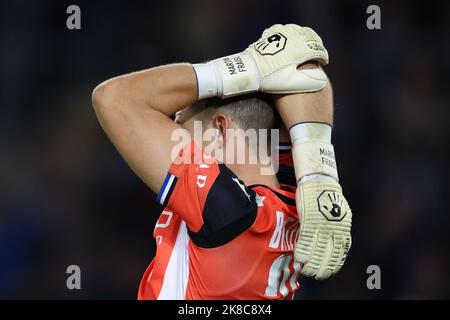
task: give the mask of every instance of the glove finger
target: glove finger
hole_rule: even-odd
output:
[[[324,252],[322,255],[322,259],[317,273],[315,277],[316,280],[324,280],[330,277],[332,274],[334,267],[335,266],[330,266],[331,259],[335,249],[334,240],[333,235],[328,235],[330,236],[327,236],[326,244],[324,248]]]
[[[311,262],[309,262],[304,265],[303,265],[301,269],[300,274],[306,277],[311,277],[315,276],[318,270],[319,269],[314,266],[313,266]]]
[[[268,28],[267,28],[263,31],[262,38],[266,37],[274,33],[278,32],[282,30],[284,26],[281,24],[275,24]]]
[[[349,220],[348,225],[349,223],[348,229],[345,235],[343,236],[342,245],[340,249],[340,254],[337,260],[336,266],[334,270],[333,269],[333,274],[336,274],[341,269],[345,262],[349,251],[352,245],[352,239],[350,231],[351,223],[352,213],[347,201],[344,196],[343,201],[344,199],[344,205],[346,206],[347,210],[347,214],[346,219],[348,216]]]
[[[304,34],[304,27],[302,27],[296,24],[286,24],[284,27],[289,30],[294,32],[299,33],[302,35]]]
[[[304,266],[301,271],[301,274],[308,277],[315,277],[316,279],[320,279],[326,276],[326,274],[318,276],[319,271],[321,270],[322,266],[326,265],[332,250],[333,246],[332,241],[331,234],[322,234],[316,231],[315,236],[315,240],[313,250],[310,255],[310,259]]]
[[[322,46],[323,44],[321,37],[312,29],[308,27],[302,27],[298,25],[294,24],[288,24],[284,26],[285,28],[290,30],[301,35],[304,41],[314,41],[320,43]]]
[[[351,235],[350,237],[345,239],[343,242],[343,244],[340,249],[340,253],[335,267],[333,271],[333,275],[337,273],[341,269],[344,264],[351,245],[352,240],[351,239]]]
[[[296,65],[291,65],[284,68],[277,73],[280,77],[282,75],[286,79],[290,81],[277,84],[276,81],[271,81],[271,79],[266,79],[265,85],[272,88],[263,90],[268,93],[282,93],[311,92],[318,91],[324,88],[327,84],[328,80],[324,72],[320,68],[314,69],[309,69],[297,70]]]
[[[309,262],[314,253],[318,237],[318,232],[316,231],[312,237],[311,237],[303,232],[300,234],[299,238],[296,243],[295,248],[294,256],[296,261],[302,264],[305,264]]]
[[[333,270],[328,269],[330,268],[325,268],[323,269],[319,269],[316,275],[315,274],[315,279],[320,281],[328,279],[333,273]]]
[[[318,34],[312,29],[308,27],[303,27],[302,30],[304,35],[306,39],[304,40],[309,41],[315,41],[321,44],[323,44],[322,40]]]
[[[329,63],[329,58],[328,53],[323,44],[322,40],[318,34],[312,29],[307,27],[301,27],[295,25],[291,28],[295,28],[295,31],[300,34],[302,46],[307,46],[309,49],[309,55],[308,60],[313,60],[318,61],[321,65],[325,65]]]

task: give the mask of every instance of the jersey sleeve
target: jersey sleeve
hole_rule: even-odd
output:
[[[192,142],[180,151],[178,157],[171,166],[161,189],[157,197],[158,201],[168,210],[180,216],[187,224],[189,235],[193,242],[200,247],[211,248],[220,246],[232,240],[250,227],[256,218],[257,212],[256,193],[251,189],[246,187],[234,174],[230,169],[205,154]]]
[[[280,142],[278,147],[279,157],[279,168],[277,174],[277,178],[280,184],[287,185],[292,187],[296,187],[297,185],[296,181],[292,155],[292,144],[289,142]]]

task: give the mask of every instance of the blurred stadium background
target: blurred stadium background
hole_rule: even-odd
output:
[[[100,129],[91,107],[90,94],[95,85],[112,76],[157,65],[182,61],[197,62],[236,52],[255,40],[264,28],[275,23],[294,23],[311,26],[321,35],[330,53],[331,63],[326,69],[334,84],[336,112],[334,139],[342,183],[354,211],[353,246],[346,265],[336,277],[323,283],[302,279],[298,299],[365,299],[450,298],[450,240],[449,166],[450,96],[450,1],[264,1],[260,0],[120,1],[1,1],[0,5],[0,298],[38,298],[135,299],[141,276],[154,253],[153,225],[161,209],[154,201],[154,196],[130,171]],[[69,31],[66,27],[66,7],[71,4],[80,5],[82,12],[82,31]],[[69,291],[66,287],[66,266],[78,264],[82,271],[82,291]],[[366,28],[366,9],[369,4],[379,4],[382,15],[382,30],[371,31]],[[382,290],[366,289],[366,267],[379,264],[382,274]]]

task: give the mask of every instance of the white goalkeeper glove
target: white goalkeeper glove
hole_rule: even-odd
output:
[[[197,76],[199,100],[215,96],[225,98],[260,91],[273,94],[311,92],[321,90],[327,83],[327,77],[321,69],[308,69],[297,71],[299,65],[308,61],[316,61],[323,65],[328,64],[328,54],[322,43],[321,39],[312,29],[292,24],[284,25],[277,24],[265,30],[261,38],[256,42],[252,44],[243,52],[214,60],[204,64],[195,64],[194,68]]]
[[[295,259],[302,264],[301,274],[308,277],[314,277],[319,280],[323,280],[338,272],[344,264],[347,254],[351,246],[351,234],[352,212],[342,192],[342,188],[338,182],[338,177],[334,151],[331,141],[331,127],[327,124],[310,122],[297,124],[290,129],[290,135],[293,146],[292,151],[295,173],[297,180],[296,202],[300,220],[300,230],[295,249]]]

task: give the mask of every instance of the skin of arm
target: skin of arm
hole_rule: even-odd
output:
[[[291,141],[288,130],[285,126],[283,122],[281,121],[280,125],[279,138],[280,143],[287,142],[291,142]]]
[[[326,123],[332,126],[333,122],[333,95],[330,80],[326,86],[326,87],[319,91],[310,93],[304,93],[284,95],[275,95],[274,98],[275,105],[285,126],[289,129],[295,124],[303,122],[321,122]],[[308,63],[301,66],[299,69],[314,68],[319,67],[314,63]]]
[[[149,69],[121,76],[106,81],[95,88],[92,95],[92,100],[95,112],[102,127],[124,159],[133,170],[156,194],[161,187],[167,172],[171,164],[171,151],[178,141],[171,141],[171,135],[174,130],[179,129],[183,130],[183,127],[173,121],[170,117],[183,108],[197,101],[197,81],[193,67],[188,64],[176,64]]]

